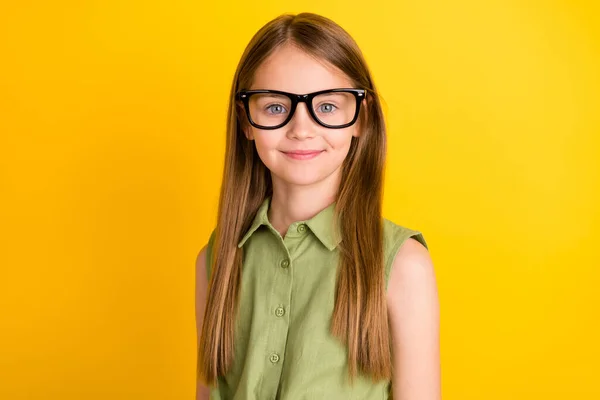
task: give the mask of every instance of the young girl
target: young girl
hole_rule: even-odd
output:
[[[224,172],[216,227],[197,259],[196,307],[199,350],[197,398],[226,400],[321,399],[357,399],[440,400],[439,339],[439,311],[433,266],[422,234],[381,217],[386,136],[383,115],[375,86],[361,52],[347,32],[326,17],[307,13],[297,15],[281,15],[260,29],[246,48],[236,71],[231,92]]]

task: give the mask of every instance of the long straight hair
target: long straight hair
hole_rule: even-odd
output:
[[[243,249],[236,246],[250,226],[258,209],[267,196],[272,195],[272,183],[270,173],[259,157],[253,142],[247,139],[243,132],[248,117],[234,97],[238,90],[250,87],[256,70],[273,51],[285,44],[293,44],[303,51],[338,68],[359,88],[367,89],[366,109],[362,110],[360,122],[361,133],[359,137],[354,137],[342,167],[342,177],[336,199],[335,214],[341,236],[335,303],[330,331],[347,347],[347,357],[351,381],[358,372],[375,380],[391,379],[392,369],[391,345],[385,293],[382,224],[381,211],[386,143],[385,124],[380,102],[369,70],[362,54],[356,43],[346,31],[330,19],[312,13],[284,14],[267,23],[254,36],[246,48],[237,67],[231,88],[228,115],[225,160],[211,264],[212,271],[199,347],[198,362],[198,377],[211,386],[215,384],[218,377],[226,374],[232,365],[234,353],[234,324],[237,313],[241,281]]]

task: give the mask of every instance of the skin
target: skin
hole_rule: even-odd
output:
[[[206,265],[206,244],[198,254],[196,261],[195,302],[196,323],[197,339],[197,343],[200,343],[200,339],[205,308],[208,285]],[[200,380],[196,379],[197,386],[196,387],[196,400],[208,400],[210,395],[209,388],[200,382]]]
[[[359,137],[360,127],[358,123],[344,129],[328,129],[317,124],[312,118],[304,103],[299,103],[291,122],[283,127],[275,130],[263,130],[247,125],[244,130],[246,137],[254,141],[260,158],[271,172],[274,191],[268,217],[275,229],[284,237],[290,224],[296,221],[308,219],[333,202],[340,182],[342,163],[348,153],[352,137]],[[354,85],[342,72],[313,58],[292,45],[286,45],[275,51],[256,71],[251,89],[271,89],[300,94],[335,88],[350,88]],[[288,157],[283,153],[295,150],[324,150],[318,157],[308,160],[295,160]]]
[[[276,130],[261,130],[248,125],[243,128],[246,139],[254,141],[259,156],[272,173],[273,195],[268,217],[275,229],[284,237],[289,226],[294,222],[311,218],[333,202],[340,182],[342,164],[348,152],[353,137],[359,137],[361,129],[358,122],[350,127],[335,130],[322,127],[312,119],[304,103],[300,103],[289,124]],[[434,267],[428,251],[416,240],[408,239],[400,248],[395,258],[388,285],[387,300],[392,337],[394,358],[393,395],[395,400],[437,400],[441,399],[440,380],[439,330],[439,308]],[[313,58],[292,45],[287,45],[278,49],[258,68],[251,89],[272,89],[301,94],[327,89],[353,87],[351,81],[340,71],[331,66]],[[199,253],[196,263],[196,314],[198,341],[200,334],[207,291],[205,246]],[[318,157],[308,160],[294,160],[283,153],[294,150],[322,150]],[[208,399],[208,389],[198,382],[197,399]]]

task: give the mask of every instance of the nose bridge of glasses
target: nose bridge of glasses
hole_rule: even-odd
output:
[[[293,114],[295,114],[290,117],[293,119],[298,110],[300,103],[304,103],[305,107],[306,107],[305,111],[308,117],[312,117],[312,113],[310,109],[311,104],[312,100],[312,96],[309,94],[304,94],[302,95],[295,95],[296,100],[297,100],[295,105]]]
[[[309,94],[305,94],[301,95],[295,95],[295,97],[297,101],[297,103],[304,103],[308,106],[310,102],[311,98]]]
[[[307,128],[306,123],[310,124],[315,123],[314,119],[315,117],[310,109],[312,100],[312,96],[309,94],[302,94],[304,95],[294,94],[293,97],[295,101],[292,107],[292,112],[290,116],[288,121],[295,127],[294,130],[295,131],[299,129],[304,132]],[[304,103],[305,109],[299,112],[298,109],[302,107],[301,103]]]

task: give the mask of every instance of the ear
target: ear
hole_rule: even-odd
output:
[[[251,141],[254,140],[254,136],[252,131],[250,127],[248,126],[244,128],[243,129],[244,135],[245,135],[247,139]]]
[[[363,125],[368,119],[368,103],[369,105],[367,98],[368,98],[366,94],[365,97],[362,101],[360,113],[357,121],[355,129],[353,135],[355,137],[360,137],[362,133]]]
[[[254,140],[254,136],[250,125],[248,121],[244,107],[242,101],[236,101],[236,106],[239,123],[245,137],[249,140]]]

